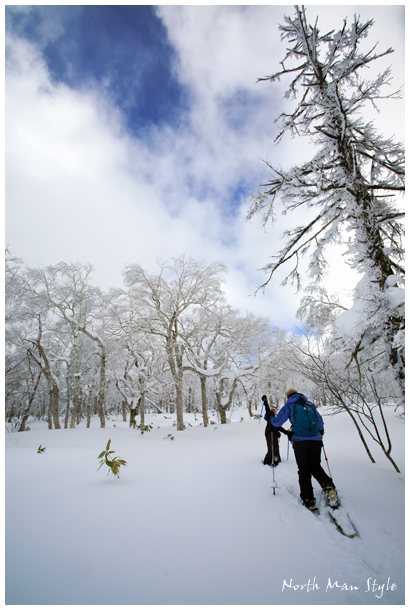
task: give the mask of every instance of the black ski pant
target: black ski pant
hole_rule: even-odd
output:
[[[272,431],[265,431],[265,437],[267,445],[267,452],[263,461],[264,465],[272,465],[272,446],[273,448],[273,455],[276,462],[281,462],[279,447],[279,440],[280,434],[276,431],[270,432]]]
[[[316,479],[322,488],[328,485],[333,485],[332,479],[326,474],[321,465],[321,458],[322,442],[317,440],[305,440],[301,441],[293,441],[294,452],[298,468],[300,495],[302,501],[311,501],[315,500],[312,485],[312,476]]]

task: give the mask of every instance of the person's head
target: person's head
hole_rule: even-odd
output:
[[[290,396],[294,394],[296,394],[298,393],[296,389],[290,388],[291,389],[287,390],[285,395],[288,400]]]

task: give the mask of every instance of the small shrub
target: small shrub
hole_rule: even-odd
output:
[[[147,425],[141,426],[143,425],[139,425],[135,426],[140,430],[142,436],[144,433],[145,432],[149,432],[154,427],[151,425]]]
[[[37,453],[41,453],[45,452],[46,448],[41,446],[41,443],[40,446],[38,448]]]
[[[123,459],[118,457],[113,456],[114,451],[110,450],[111,440],[110,438],[105,449],[102,453],[96,458],[100,460],[100,465],[97,471],[105,464],[108,468],[107,476],[110,472],[119,478],[119,471],[121,466],[126,466],[127,462]]]

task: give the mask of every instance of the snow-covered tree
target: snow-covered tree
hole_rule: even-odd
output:
[[[60,428],[59,415],[60,387],[58,366],[61,353],[58,338],[55,333],[55,320],[43,300],[32,287],[30,280],[30,271],[17,259],[7,255],[6,263],[6,351],[9,357],[19,355],[21,359],[24,353],[29,359],[24,361],[26,375],[30,370],[30,365],[35,363],[47,382],[49,390],[49,400],[48,417],[49,427]]]
[[[284,213],[296,212],[298,225],[285,231],[284,247],[265,268],[268,275],[267,284],[276,270],[291,260],[293,266],[286,279],[301,285],[299,258],[310,253],[308,275],[316,281],[322,278],[328,267],[325,252],[327,246],[347,240],[346,260],[348,264],[364,276],[355,294],[354,316],[350,318],[349,333],[343,336],[346,345],[356,353],[377,340],[383,342],[385,366],[391,366],[396,380],[404,397],[404,303],[403,230],[401,219],[404,214],[395,200],[404,190],[404,150],[401,144],[380,135],[373,123],[363,120],[369,105],[374,106],[382,96],[393,98],[399,95],[395,92],[383,94],[391,76],[390,68],[372,78],[372,67],[377,60],[391,53],[392,49],[377,53],[374,47],[362,51],[363,43],[374,21],[361,23],[357,16],[350,27],[344,22],[340,30],[321,34],[317,26],[308,24],[304,7],[296,7],[294,18],[285,17],[285,24],[280,26],[282,38],[288,42],[287,52],[279,71],[260,80],[276,81],[291,78],[285,97],[290,109],[279,116],[280,130],[277,141],[286,133],[310,138],[318,150],[311,160],[286,171],[268,164],[274,174],[264,190],[253,198],[249,217],[261,212],[265,222],[275,219],[277,200],[284,206]],[[300,218],[308,219],[301,225]]]
[[[98,409],[102,429],[105,427],[107,345],[99,330],[104,308],[104,299],[101,291],[90,284],[91,265],[71,264],[62,262],[54,266],[30,270],[28,278],[38,302],[43,302],[44,309],[51,311],[65,326],[71,337],[73,360],[75,366],[74,381],[74,406],[70,423],[70,427],[74,427],[78,416],[81,372],[81,360],[79,347],[80,341],[79,334],[82,334],[94,343],[98,351],[99,365]]]
[[[106,318],[105,328],[110,338],[110,369],[115,381],[115,385],[121,397],[124,409],[130,413],[130,426],[136,425],[136,416],[140,415],[140,427],[144,428],[145,403],[148,393],[153,391],[158,382],[154,374],[155,370],[159,369],[159,362],[162,356],[158,339],[144,329],[144,318],[141,314],[138,301],[122,290],[112,290],[109,296],[109,306]]]
[[[318,386],[326,391],[327,397],[326,405],[332,406],[333,414],[344,410],[350,417],[371,461],[376,462],[366,439],[370,437],[378,446],[398,473],[398,467],[392,456],[392,439],[389,432],[383,407],[392,402],[394,395],[394,388],[390,387],[392,379],[387,370],[381,373],[377,371],[377,358],[373,356],[366,360],[359,358],[353,367],[348,366],[348,358],[345,352],[331,352],[316,333],[307,333],[304,341],[294,342],[294,354],[292,366],[295,371],[300,371],[308,379]]]
[[[270,324],[267,319],[248,313],[244,316],[239,316],[237,312],[233,311],[226,321],[224,336],[224,363],[215,380],[214,389],[218,412],[222,423],[226,423],[226,412],[231,409],[238,385],[245,395],[248,403],[248,393],[257,380],[263,357],[268,347],[271,334]]]
[[[255,377],[256,372],[260,365],[260,355],[270,336],[270,328],[268,319],[257,317],[249,313],[241,317],[238,312],[228,305],[224,304],[209,311],[197,310],[188,321],[192,328],[192,332],[185,333],[185,344],[186,356],[192,371],[196,372],[200,378],[201,386],[202,409],[204,425],[208,425],[207,408],[207,380],[211,380],[219,414],[222,423],[226,423],[226,412],[230,407],[234,398],[235,390],[239,381],[245,394],[249,379]]]
[[[183,375],[187,365],[185,354],[188,337],[186,333],[191,334],[194,330],[191,324],[187,324],[186,319],[191,316],[197,307],[209,311],[225,299],[221,287],[222,276],[226,270],[224,264],[218,263],[207,265],[182,256],[171,263],[161,263],[159,274],[150,274],[138,265],[128,265],[124,273],[125,283],[140,306],[141,327],[144,331],[160,338],[165,349],[170,369],[175,384],[177,429],[183,431]]]
[[[302,299],[296,316],[309,327],[323,334],[328,329],[332,327],[337,318],[346,308],[340,303],[338,294],[329,295],[326,289],[318,284],[313,284],[306,288],[305,295]]]
[[[209,424],[208,412],[207,381],[221,374],[227,363],[227,346],[229,342],[229,321],[235,313],[229,305],[223,304],[209,311],[202,309],[197,309],[188,321],[193,328],[193,332],[185,334],[185,349],[186,357],[193,371],[199,376],[201,392],[202,414],[204,428]]]

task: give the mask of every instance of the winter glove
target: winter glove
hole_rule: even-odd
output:
[[[323,437],[324,433],[324,430],[322,429],[323,430],[319,430],[320,433]]]
[[[270,411],[270,407],[266,396],[264,395],[262,398],[265,409],[265,412],[266,414],[265,418],[266,420],[268,416],[269,417],[273,415],[269,415]]]

